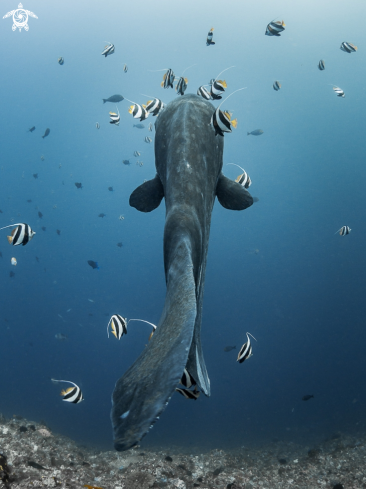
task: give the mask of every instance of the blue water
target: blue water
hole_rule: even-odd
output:
[[[122,117],[119,127],[110,125],[108,113],[116,104],[103,104],[101,99],[119,93],[136,102],[147,103],[143,94],[160,97],[166,104],[177,96],[175,91],[160,88],[163,72],[148,71],[171,67],[177,75],[196,62],[187,72],[189,94],[233,64],[223,77],[228,85],[227,94],[246,86],[223,105],[238,119],[238,128],[225,136],[224,162],[243,166],[253,181],[250,191],[260,201],[244,212],[225,211],[217,201],[213,212],[206,279],[202,332],[204,350],[213,396],[190,402],[176,394],[144,443],[183,446],[228,447],[277,439],[310,442],[338,431],[362,431],[366,424],[364,367],[365,331],[365,131],[365,3],[357,1],[331,3],[278,1],[246,2],[191,1],[179,2],[77,2],[55,0],[24,3],[39,19],[29,18],[29,31],[11,31],[12,18],[0,19],[0,225],[26,221],[38,233],[26,247],[9,247],[6,230],[0,231],[0,278],[1,412],[9,416],[18,414],[37,421],[43,419],[53,430],[84,442],[112,449],[112,431],[109,417],[113,385],[146,346],[151,327],[137,322],[130,324],[128,334],[119,341],[107,334],[107,322],[113,313],[158,323],[165,299],[162,243],[165,212],[164,202],[151,214],[142,214],[128,206],[129,195],[138,185],[155,175],[153,145],[144,142],[152,116],[139,131],[125,101],[117,104]],[[64,402],[50,378],[71,380],[80,386],[86,401],[74,406]],[[241,365],[236,362],[237,351],[246,340],[245,332],[253,333],[253,358]],[[264,36],[266,25],[274,18],[284,20],[287,28],[279,38]],[[348,54],[338,49],[342,41],[358,45],[358,53]],[[107,40],[115,44],[115,53],[105,59],[101,54]],[[16,8],[16,0],[1,2],[1,16]],[[351,235],[343,237],[334,234],[343,224],[352,227]],[[215,46],[205,47],[206,34],[213,26]],[[223,173],[234,179],[240,173],[234,166],[226,166]],[[347,97],[335,97],[331,84],[341,86]],[[263,136],[247,136],[247,131],[263,128]],[[279,79],[283,89],[275,93],[271,84]],[[90,268],[86,260],[97,260],[100,270]],[[325,59],[325,71],[317,70],[319,59]],[[63,342],[54,339],[58,332],[69,338]],[[302,401],[304,394],[314,394],[314,400]],[[222,348],[236,345],[236,350],[226,353]],[[56,62],[60,55],[66,60],[62,67]],[[47,126],[51,131],[47,138],[41,139]],[[12,256],[18,260],[16,268],[9,263]],[[141,158],[133,157],[134,150],[141,150]],[[131,166],[121,164],[129,158]]]

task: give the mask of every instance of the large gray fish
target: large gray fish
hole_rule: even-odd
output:
[[[154,336],[140,356],[117,382],[113,393],[111,418],[114,432],[114,447],[120,451],[127,450],[138,443],[163,411],[174,392],[186,368],[195,380],[199,389],[206,395],[210,396],[210,384],[203,356],[200,337],[204,283],[211,217],[216,195],[223,208],[241,210],[253,205],[253,198],[245,188],[222,175],[224,137],[216,137],[210,121],[215,110],[211,103],[196,95],[188,94],[169,103],[156,121],[155,154],[157,176],[138,187],[130,197],[130,205],[143,212],[149,212],[157,208],[165,196],[166,216],[164,235],[164,261],[167,290],[164,308]]]
[[[117,95],[113,95],[106,99],[103,99],[103,103],[110,102],[117,103],[125,99],[124,98],[122,95],[116,94]]]

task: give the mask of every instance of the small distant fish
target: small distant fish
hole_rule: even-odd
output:
[[[188,80],[187,78],[180,77],[176,86],[176,91],[178,95],[184,95],[185,92],[187,88]]]
[[[285,26],[286,26],[283,20],[281,21],[272,21],[268,24],[266,28],[265,35],[270,36],[281,36],[281,32],[285,30]]]
[[[123,334],[127,334],[127,318],[123,318],[123,317],[117,314],[115,314],[114,316],[113,314],[107,326],[107,331],[108,337],[109,339],[109,325],[111,325],[111,332],[119,341]]]
[[[141,161],[137,161],[136,164],[137,165],[141,167],[143,166],[143,162]]]
[[[63,382],[68,383],[73,385],[74,386],[62,391],[61,391],[60,395],[63,396],[63,401],[69,402],[72,403],[79,403],[83,400],[84,400],[81,390],[76,384],[70,381],[65,380],[61,380],[51,379],[52,382],[55,383]]]
[[[215,42],[212,41],[214,28],[211,28],[207,35],[206,44],[207,46],[214,45],[215,45]]]
[[[96,128],[99,129],[100,129],[100,125],[97,121],[96,123]]]
[[[241,348],[238,355],[237,360],[239,363],[243,363],[245,360],[249,359],[252,355],[252,348],[250,340],[249,335],[254,339],[257,341],[250,333],[246,333],[247,339],[247,341]]]
[[[247,135],[251,135],[256,136],[262,135],[264,132],[264,131],[260,129],[255,129],[257,130],[253,130],[252,132],[247,132]]]
[[[197,389],[197,387],[195,387],[194,391],[191,391],[187,389],[176,388],[175,391],[179,393],[187,399],[197,400],[200,394],[200,393]]]
[[[273,88],[275,91],[279,91],[281,88],[281,83],[280,85],[279,81],[275,81],[273,84]]]
[[[44,231],[46,231],[46,227],[44,225],[41,229]]]
[[[131,164],[129,160],[123,160],[122,162],[123,164],[128,166],[129,165]]]
[[[146,136],[144,140],[145,142],[150,144],[152,141],[152,139],[150,137]]]
[[[234,349],[236,349],[236,346],[227,346],[224,348],[224,352],[229,352],[233,350]]]
[[[138,151],[134,151],[133,155],[136,157],[139,157],[141,154],[142,153]]]
[[[306,395],[302,397],[302,400],[304,401],[311,400],[309,399],[314,398],[314,395]]]
[[[40,261],[38,257],[36,256],[35,258],[38,263],[40,262],[38,261]]]
[[[66,312],[68,313],[69,312],[73,309],[69,308]]]
[[[174,73],[172,69],[168,69],[166,73],[165,73],[163,77],[163,81],[161,82],[161,86],[165,89],[170,87],[173,88],[174,88],[173,84],[175,79],[175,77]]]
[[[55,333],[55,338],[59,341],[64,341],[68,339],[69,338],[65,335],[61,333],[57,333],[56,335]]]
[[[115,47],[112,43],[108,42],[108,43],[105,47],[102,53],[100,53],[106,57],[109,55],[113,54],[115,51]]]
[[[106,99],[102,99],[103,101],[103,103],[110,102],[115,103],[119,103],[119,102],[124,100],[124,98],[123,96],[119,94],[115,94]]]
[[[10,236],[7,236],[8,242],[14,246],[21,245],[26,245],[33,237],[36,234],[27,223],[19,223],[17,224],[13,224],[0,228],[0,230],[16,226],[12,231]]]
[[[88,299],[89,302],[94,303],[95,301],[91,299]]]
[[[113,187],[109,186],[111,187],[108,187],[108,191],[113,192]]]
[[[219,134],[220,136],[224,136],[224,133],[232,133],[232,127],[237,128],[237,119],[232,120],[231,118],[232,114],[226,111],[225,112],[221,111],[219,106],[214,113],[211,119],[211,124],[215,130],[215,135]]]
[[[92,260],[88,260],[87,263],[94,269],[95,269],[99,270],[99,266],[98,263]]]
[[[11,260],[11,265],[16,266],[17,265],[17,261],[15,257],[12,257]]]
[[[56,232],[60,237],[61,232],[58,228],[56,231]]]
[[[9,274],[10,278],[13,278],[15,275],[16,274],[12,271],[10,271]]]
[[[101,213],[97,216],[103,218],[107,215],[106,214],[102,213]]]
[[[33,126],[27,131],[29,132],[33,132],[36,128],[37,127]]]
[[[339,235],[344,236],[350,234],[351,230],[352,229],[348,226],[342,226],[335,234],[339,233]]]
[[[215,80],[211,86],[211,92],[210,92],[212,100],[218,100],[222,98],[222,94],[225,90],[227,88],[227,84],[225,80]]]
[[[33,176],[36,180],[38,177],[38,173],[34,173],[36,174],[33,174]]]
[[[120,215],[119,217],[119,221],[120,219],[121,221],[125,219],[123,215]]]
[[[127,73],[128,69],[128,66],[125,64],[124,63],[123,69],[124,73]]]
[[[76,185],[77,189],[82,189],[83,187],[82,188],[82,183],[78,182],[75,182],[75,187]]]
[[[243,173],[236,178],[235,181],[245,188],[248,189],[250,186],[252,182],[249,176],[243,168],[236,164],[232,163],[228,163],[228,165],[231,165],[236,166],[241,169]]]
[[[41,220],[43,218],[43,214],[39,211],[38,210],[38,215]]]
[[[134,124],[133,127],[135,127],[139,129],[141,129],[145,128],[145,125],[140,123],[136,124]]]
[[[118,245],[117,246],[121,248],[123,245],[123,244],[124,243],[120,242],[116,244]]]
[[[182,377],[180,381],[180,382],[184,387],[188,389],[192,386],[196,386],[196,382],[192,376],[185,367]]]
[[[29,461],[27,462],[28,466],[30,466],[38,470],[52,471],[50,470],[52,469],[47,469],[41,465],[33,461]]]
[[[209,91],[204,87],[206,86],[200,86],[197,91],[197,95],[198,95],[207,100],[209,100],[211,99],[211,95]]]
[[[41,155],[41,161],[44,161],[45,159],[43,155]]]
[[[145,107],[147,112],[153,116],[157,116],[164,108],[165,106],[161,99],[155,98],[153,99],[148,101]],[[150,125],[148,130],[153,130],[151,129],[150,129]],[[152,127],[152,122],[151,124],[151,128]]]
[[[153,123],[150,123],[148,127],[148,129],[151,133],[153,130]]]
[[[44,135],[41,137],[43,138],[47,137],[50,133],[50,129],[48,127],[45,131]]]
[[[134,103],[136,104],[131,105],[128,111],[134,117],[132,118],[140,119],[140,121],[141,121],[145,120],[148,116],[149,114],[145,108],[144,106]]]
[[[337,86],[333,87],[333,89],[337,96],[340,97],[344,98],[345,96],[345,94],[343,90],[339,87],[335,87]]]
[[[117,109],[117,113],[113,112],[109,112],[109,115],[111,120],[110,121],[109,120],[110,124],[119,125],[120,120],[120,116],[118,108]]]
[[[64,63],[64,58],[63,57],[59,57],[58,59],[58,63],[61,65],[65,64]]]
[[[349,42],[342,42],[340,48],[343,51],[349,53],[356,52],[358,48],[353,44]]]
[[[318,68],[321,72],[322,71],[325,69],[325,64],[324,60],[320,60],[318,64]]]

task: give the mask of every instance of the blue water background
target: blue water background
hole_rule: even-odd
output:
[[[238,118],[238,128],[225,137],[224,162],[243,166],[253,181],[250,190],[260,201],[244,212],[225,211],[216,201],[213,214],[207,267],[202,331],[204,352],[213,394],[190,403],[177,394],[144,442],[148,445],[215,447],[232,447],[280,439],[309,443],[336,432],[361,432],[365,427],[365,238],[365,76],[366,38],[364,26],[366,4],[358,1],[324,3],[279,1],[243,2],[194,1],[76,2],[55,0],[24,3],[39,19],[29,18],[29,32],[11,31],[12,18],[0,19],[0,225],[25,221],[38,233],[26,247],[11,248],[6,241],[7,230],[0,231],[0,312],[1,380],[0,412],[44,421],[55,431],[104,448],[112,448],[112,431],[109,417],[113,385],[146,346],[151,328],[135,321],[120,342],[105,332],[111,313],[158,323],[164,302],[165,290],[162,246],[165,204],[146,216],[129,207],[129,195],[139,184],[155,175],[153,145],[145,144],[150,116],[143,130],[136,129],[126,101],[117,104],[121,115],[120,127],[110,125],[108,112],[116,107],[101,100],[117,93],[142,104],[148,101],[141,94],[161,97],[166,104],[177,96],[175,91],[160,88],[163,72],[148,72],[169,67],[179,76],[188,65],[197,64],[186,72],[189,94],[231,65],[236,66],[224,73],[228,93],[246,86],[223,105]],[[50,377],[77,382],[86,400],[77,406],[62,402],[59,392],[63,386],[51,384]],[[235,362],[238,350],[246,340],[245,332],[253,333],[253,358],[241,365]],[[279,38],[264,36],[266,24],[274,18],[284,20],[287,28]],[[358,53],[348,54],[338,49],[343,40],[359,45]],[[115,44],[115,53],[105,59],[101,54],[106,40]],[[2,1],[1,16],[16,8],[16,1]],[[213,26],[215,46],[205,47],[206,34]],[[343,224],[352,227],[350,236],[333,235]],[[347,96],[343,99],[335,97],[331,84],[340,86]],[[240,173],[231,165],[223,172],[232,179]],[[91,270],[86,260],[97,260],[101,270]],[[263,128],[263,136],[247,136],[247,131]],[[283,88],[275,93],[271,84],[279,79]],[[319,59],[325,59],[326,71],[317,70]],[[55,340],[57,332],[69,336],[65,342]],[[226,354],[222,349],[235,344],[237,349]],[[310,393],[316,397],[305,403],[301,398]],[[46,139],[41,138],[47,126],[52,131]],[[10,265],[12,255],[19,261],[15,268]],[[62,67],[56,62],[60,55],[66,60]],[[134,150],[141,150],[141,158],[133,157]],[[122,159],[130,159],[131,166],[122,165]],[[81,191],[73,183],[83,182]]]

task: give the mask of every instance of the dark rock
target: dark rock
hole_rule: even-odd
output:
[[[334,485],[333,488],[334,489],[344,489],[344,486],[342,484],[338,483]]]
[[[27,432],[28,430],[26,426],[20,426],[19,429],[20,432],[23,433]]]
[[[308,452],[309,459],[310,458],[314,458],[318,457],[319,453],[320,455],[320,450],[318,449],[310,449]]]
[[[36,429],[35,425],[29,425],[29,429],[33,431],[37,430]]]
[[[174,460],[169,456],[166,456],[165,459],[166,461],[171,462]]]
[[[279,463],[284,465],[285,463],[286,465],[287,461],[285,458],[280,458],[282,459],[278,459],[278,461]]]

